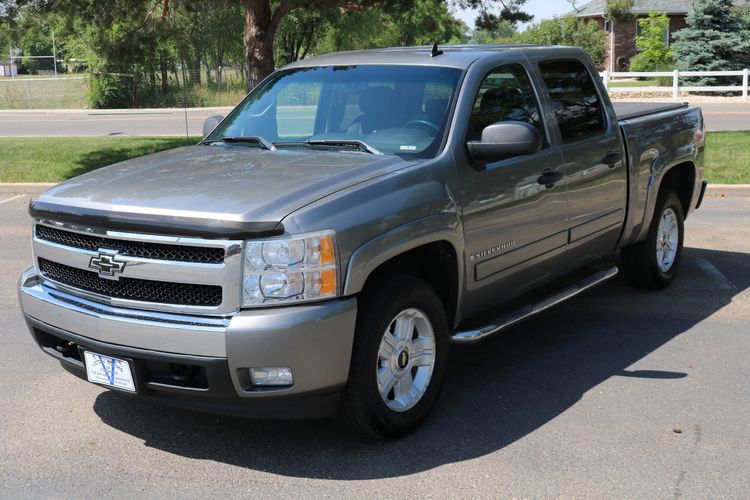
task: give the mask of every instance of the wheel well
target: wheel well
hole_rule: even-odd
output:
[[[684,215],[687,216],[693,195],[695,179],[695,169],[693,163],[687,162],[675,166],[668,171],[663,178],[660,187],[660,192],[668,188],[673,190],[677,195],[681,202]]]
[[[455,320],[458,292],[458,267],[456,253],[454,248],[448,241],[440,241],[427,244],[408,251],[390,259],[377,267],[368,277],[364,285],[363,291],[381,276],[391,273],[407,274],[421,278],[430,284],[435,290],[443,303],[450,326]]]

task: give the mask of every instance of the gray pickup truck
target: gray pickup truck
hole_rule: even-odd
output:
[[[201,143],[112,165],[64,182],[32,202],[34,264],[20,276],[19,299],[31,333],[41,349],[78,377],[117,391],[184,408],[261,418],[315,418],[335,415],[358,432],[393,438],[414,429],[436,402],[446,371],[450,345],[480,341],[616,275],[619,268],[634,284],[658,290],[674,280],[681,260],[684,218],[700,205],[704,191],[704,123],[700,109],[683,105],[632,105],[614,109],[589,57],[575,48],[513,45],[398,48],[324,55],[287,65],[264,80],[227,116],[208,119]]]

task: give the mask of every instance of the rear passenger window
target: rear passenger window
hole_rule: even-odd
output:
[[[514,64],[495,69],[485,77],[481,85],[473,107],[468,135],[468,140],[479,140],[484,128],[494,123],[506,121],[518,121],[527,123],[537,128],[542,138],[546,138],[540,122],[540,113],[528,75],[521,65]]]
[[[601,102],[597,94],[594,82],[583,64],[576,60],[558,60],[539,63],[540,70],[550,96],[554,113],[564,142],[569,143],[603,134],[605,128],[604,114]]]

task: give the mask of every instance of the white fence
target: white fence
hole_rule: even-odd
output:
[[[742,101],[748,101],[749,78],[750,70],[745,69],[740,71],[681,71],[675,70],[671,72],[613,72],[605,71],[600,74],[609,93],[626,92],[671,92],[674,100],[678,100],[681,90],[692,92],[742,92]],[[724,77],[742,77],[742,84],[738,86],[680,86],[680,79],[689,77],[709,77],[713,78]],[[672,86],[668,87],[662,86],[610,86],[610,81],[615,78],[659,78],[672,77]]]

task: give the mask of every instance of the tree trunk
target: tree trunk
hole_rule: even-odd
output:
[[[272,14],[269,0],[246,0],[244,37],[245,57],[248,68],[248,78],[247,87],[248,91],[252,90],[259,82],[274,70],[273,42],[276,28],[272,26]]]
[[[168,90],[168,69],[167,65],[165,61],[160,61],[161,83],[161,90],[162,94],[167,94]]]
[[[202,77],[201,73],[202,71],[201,67],[202,59],[202,52],[200,49],[196,49],[195,51],[193,69],[192,67],[193,74],[191,75],[193,83],[200,85],[202,82]]]

